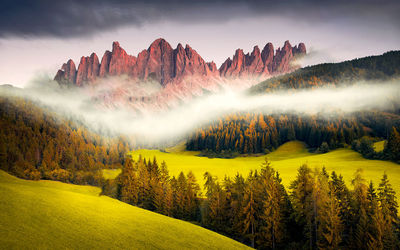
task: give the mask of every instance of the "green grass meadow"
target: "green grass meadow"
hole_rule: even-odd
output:
[[[226,237],[187,222],[171,218],[129,205],[114,199],[99,195],[100,189],[95,187],[74,185],[51,181],[29,181],[16,178],[0,170],[0,249],[239,249],[248,247]]]
[[[156,155],[158,162],[166,161],[168,167],[171,175],[177,176],[182,170],[185,173],[192,171],[201,185],[203,185],[203,174],[207,171],[218,177],[219,179],[223,179],[225,175],[233,177],[237,173],[247,176],[250,170],[259,169],[266,156],[271,162],[273,167],[278,170],[283,180],[283,183],[288,187],[291,181],[296,177],[298,167],[306,162],[312,168],[317,167],[322,168],[324,165],[329,172],[334,171],[343,175],[346,182],[349,186],[354,173],[359,168],[363,168],[366,180],[372,180],[377,186],[385,170],[388,175],[389,179],[397,193],[400,194],[400,165],[388,161],[372,160],[368,160],[362,157],[359,153],[347,148],[339,149],[323,154],[309,153],[304,143],[297,141],[292,141],[283,145],[273,152],[267,155],[255,157],[238,157],[234,159],[226,159],[201,157],[195,156],[200,152],[193,152],[175,149],[164,152],[157,150],[149,150],[143,149],[131,152],[132,157],[136,159],[141,155],[147,158],[152,158]]]

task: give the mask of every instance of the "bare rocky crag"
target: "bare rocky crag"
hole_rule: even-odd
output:
[[[193,49],[188,44],[184,47],[179,43],[175,49],[164,39],[160,38],[154,41],[147,50],[141,51],[136,57],[128,54],[117,42],[113,42],[112,51],[105,51],[100,63],[98,56],[94,53],[87,57],[81,57],[78,69],[71,59],[60,68],[54,79],[61,84],[84,86],[96,85],[102,79],[106,79],[110,77],[123,75],[134,81],[155,81],[160,83],[162,91],[153,97],[139,98],[126,97],[132,102],[145,101],[149,102],[155,98],[160,102],[183,98],[181,97],[194,95],[202,89],[213,89],[216,82],[226,79],[257,77],[265,79],[270,76],[290,72],[296,68],[291,64],[295,58],[306,54],[306,48],[303,42],[293,47],[287,40],[283,46],[275,51],[272,43],[267,43],[261,52],[257,45],[251,53],[244,54],[243,49],[237,49],[232,59],[228,58],[218,70],[215,62],[207,62]],[[124,94],[118,95],[113,94],[113,99],[120,98]]]
[[[232,59],[228,58],[218,70],[214,62],[205,62],[203,58],[187,44],[184,48],[180,43],[175,50],[163,39],[161,38],[154,41],[147,50],[140,52],[137,57],[128,55],[125,50],[121,48],[119,42],[113,42],[112,51],[105,51],[100,64],[98,56],[94,53],[87,57],[81,57],[79,65],[77,69],[73,61],[69,59],[56,74],[55,80],[61,83],[71,83],[80,86],[87,84],[92,84],[98,78],[125,74],[134,79],[145,80],[150,78],[159,82],[163,87],[171,83],[180,81],[189,76],[216,77],[240,77],[265,75],[265,76],[277,74],[286,73],[292,70],[291,62],[296,56],[306,54],[306,48],[303,42],[293,48],[287,40],[283,47],[277,49],[275,53],[273,45],[270,42],[265,45],[262,51],[256,45],[251,53],[244,54],[243,49],[237,49]]]

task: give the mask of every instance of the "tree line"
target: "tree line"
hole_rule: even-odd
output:
[[[160,213],[169,216],[190,221],[197,221],[200,217],[200,209],[199,205],[201,200],[200,187],[193,173],[189,172],[186,176],[182,171],[178,177],[170,177],[166,162],[158,163],[155,157],[153,160],[148,160],[140,156],[138,160],[134,162],[131,158],[127,158],[121,173],[116,179],[110,179],[105,182],[102,188],[102,194],[111,196],[129,204]]]
[[[351,147],[354,150],[362,154],[364,158],[371,159],[390,160],[400,164],[400,135],[398,131],[399,130],[394,127],[393,126],[386,141],[384,147],[384,151],[376,152],[373,146],[373,142],[374,142],[371,138],[365,137],[353,141]]]
[[[103,180],[102,174],[99,170],[106,168],[119,168],[123,165],[126,153],[129,149],[129,144],[125,138],[107,138],[92,132],[83,125],[62,118],[55,112],[44,107],[40,107],[33,102],[22,98],[14,97],[0,97],[0,168],[21,178],[34,180],[43,179],[55,180],[79,184],[88,184],[100,186]]]
[[[318,149],[324,142],[329,146],[328,150],[341,147],[345,144],[351,144],[352,141],[365,135],[362,125],[357,122],[356,119],[321,119],[317,116],[302,117],[294,115],[285,115],[275,116],[252,113],[246,113],[242,114],[235,114],[227,116],[225,118],[211,124],[204,128],[200,128],[190,136],[186,146],[188,150],[212,152],[222,156],[228,152],[237,152],[241,154],[247,154],[264,153],[272,151],[287,141],[296,140],[300,140],[306,142],[311,148]]]
[[[400,227],[396,194],[385,172],[378,186],[364,179],[362,169],[356,171],[351,182],[352,189],[348,188],[342,176],[334,172],[329,173],[324,169],[312,169],[306,164],[300,166],[296,177],[286,190],[279,174],[266,158],[259,171],[251,171],[246,178],[239,174],[232,178],[226,177],[221,181],[207,171],[204,175],[204,193],[202,194],[194,174],[189,172],[186,176],[182,171],[177,178],[170,176],[165,162],[158,164],[156,158],[150,160],[141,157],[137,161],[127,159],[120,175],[114,180],[108,180],[103,187],[103,193],[119,199],[130,204],[176,218],[191,221],[259,249],[398,249],[400,240]]]
[[[400,127],[400,117],[390,114],[391,120],[381,112],[359,112],[350,116],[338,116],[330,119],[319,115],[311,116],[285,115],[275,116],[251,113],[232,114],[195,131],[189,138],[186,145],[187,150],[202,151],[200,156],[233,158],[241,154],[249,154],[268,153],[286,142],[294,140],[304,141],[309,146],[309,150],[321,153],[325,153],[331,150],[349,145],[356,151],[361,153],[365,158],[372,159],[391,160],[399,163],[400,139],[396,126]],[[366,136],[370,136],[387,140],[384,152],[375,152],[373,146],[374,141]]]

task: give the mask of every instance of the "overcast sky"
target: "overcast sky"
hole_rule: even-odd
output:
[[[218,66],[238,48],[250,51],[255,44],[262,48],[267,42],[272,42],[276,48],[282,46],[285,40],[289,40],[293,45],[303,41],[311,55],[303,64],[311,64],[325,62],[335,62],[400,49],[400,0],[359,0],[351,1],[307,0],[279,1],[273,0],[256,1],[227,0],[211,1],[153,0],[139,1],[117,0],[112,1],[70,0],[59,1],[47,0],[2,0],[0,6],[0,84],[10,84],[23,86],[39,74],[48,74],[53,76],[61,65],[71,57],[77,65],[81,56],[96,52],[100,58],[106,49],[110,50],[112,41],[119,41],[121,45],[128,53],[136,56],[142,49],[146,49],[152,41],[160,37],[164,38],[175,48],[178,43],[189,44],[207,61],[215,61]]]

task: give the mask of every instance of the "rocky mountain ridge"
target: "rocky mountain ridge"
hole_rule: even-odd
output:
[[[98,56],[94,53],[86,57],[82,56],[77,69],[75,64],[71,59],[61,67],[58,71],[54,79],[61,84],[73,84],[80,86],[95,84],[96,79],[112,76],[126,75],[130,78],[138,80],[154,80],[160,83],[164,87],[172,83],[178,83],[190,77],[194,77],[203,79],[222,78],[230,78],[254,76],[262,76],[267,77],[271,75],[286,73],[296,68],[291,64],[294,58],[306,54],[306,48],[304,42],[292,47],[288,40],[285,42],[283,48],[278,48],[275,52],[272,43],[267,43],[261,52],[258,46],[255,46],[251,53],[244,54],[243,49],[237,49],[232,59],[228,58],[218,70],[215,62],[207,62],[193,49],[188,44],[184,47],[179,43],[174,50],[168,42],[161,38],[159,38],[152,43],[147,50],[141,51],[136,57],[128,54],[120,45],[118,42],[113,42],[112,51],[106,51],[103,56],[100,63]]]

